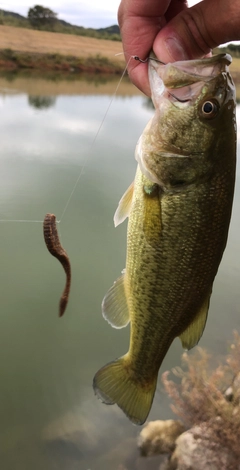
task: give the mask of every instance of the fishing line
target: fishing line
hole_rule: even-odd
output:
[[[90,156],[90,154],[98,136],[104,123],[109,110],[118,91],[119,87],[128,68],[130,61],[135,57],[131,55],[123,71],[115,90],[111,98],[103,116],[102,120],[94,137],[87,152],[86,157],[84,161],[79,174],[76,181],[73,186],[63,210],[60,219],[55,222],[60,224],[66,212],[69,205],[83,173],[85,169]],[[21,223],[43,223],[43,220],[39,220],[17,219],[0,219],[0,223],[6,223],[10,222]],[[120,53],[115,56],[123,54],[124,53]]]
[[[142,63],[146,63],[150,60],[153,60],[162,64],[167,65],[162,61],[150,56],[145,59],[141,59],[138,55],[131,55],[125,67],[121,76],[114,92],[111,98],[104,114],[103,118],[87,152],[86,157],[84,161],[79,174],[76,181],[73,186],[63,210],[60,219],[55,222],[60,224],[66,212],[74,194],[80,180],[85,169],[90,156],[90,154],[98,136],[104,123],[107,116],[109,110],[117,93],[124,76],[132,59],[136,60]],[[43,223],[43,220],[14,219],[0,219],[0,223],[14,222],[17,223]],[[115,54],[115,56],[123,55],[123,51],[119,53]]]
[[[127,70],[129,64],[132,58],[132,56],[131,56],[126,65],[122,74],[115,90],[112,96],[104,114],[101,122],[98,129],[90,146],[77,179],[70,194],[62,213],[61,217],[60,218],[60,222],[61,222],[65,214],[71,200],[79,182],[87,163],[89,159],[90,154],[102,127],[106,118],[108,112],[116,95],[123,78]]]
[[[20,219],[0,219],[0,223],[7,222],[25,223],[42,223],[42,220],[36,220]]]

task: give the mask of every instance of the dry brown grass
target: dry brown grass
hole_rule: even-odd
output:
[[[224,392],[231,382],[231,380],[239,374],[240,366],[240,335],[235,331],[233,342],[230,347],[229,353],[224,362],[219,365],[213,370],[211,366],[212,359],[203,349],[197,348],[196,352],[192,354],[183,353],[183,369],[178,368],[174,373],[180,383],[168,379],[168,372],[164,373],[162,377],[165,389],[173,402],[172,409],[182,420],[186,426],[190,428],[201,423],[207,423],[207,427],[210,434],[212,442],[228,448],[238,462],[240,458],[240,448],[239,444],[240,426],[239,395],[239,390],[235,390],[235,395],[232,401],[228,401],[225,396]]]
[[[122,46],[121,42],[93,38],[73,35],[34,30],[9,26],[0,25],[0,49],[11,49],[15,51],[18,51],[34,53],[57,53],[63,55],[70,55],[83,58],[91,56],[95,56],[98,54],[114,61],[124,63],[124,55],[116,56],[114,55],[122,52]]]

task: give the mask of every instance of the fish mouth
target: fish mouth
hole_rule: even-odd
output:
[[[195,60],[188,60],[165,64],[160,63],[152,53],[149,62],[148,71],[150,86],[155,107],[165,92],[169,96],[167,97],[181,103],[187,103],[197,97],[204,84],[215,78],[224,71],[226,71],[232,60],[230,54],[220,54],[207,58]]]

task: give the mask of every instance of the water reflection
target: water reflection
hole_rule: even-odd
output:
[[[148,109],[153,110],[154,108],[154,106],[151,98],[147,97],[145,97],[143,102],[143,106]]]
[[[56,102],[56,97],[46,96],[38,96],[40,95],[35,96],[29,95],[28,97],[28,101],[29,105],[37,109],[44,109],[49,108],[54,106]]]
[[[88,82],[74,83],[45,82],[39,78],[29,81],[21,77],[9,82],[0,78],[0,88],[5,90],[0,96],[0,105],[2,113],[0,159],[1,163],[0,206],[1,219],[17,219],[42,220],[46,212],[54,212],[60,219],[78,176],[84,165],[83,174],[59,227],[63,244],[72,260],[73,280],[70,302],[64,317],[58,320],[58,302],[64,283],[64,274],[57,263],[45,249],[41,223],[1,223],[1,290],[1,313],[0,346],[1,350],[0,459],[3,469],[43,470],[101,469],[111,470],[121,464],[130,469],[135,468],[138,456],[134,438],[139,430],[132,426],[118,408],[104,406],[94,397],[91,384],[93,376],[102,364],[126,352],[128,345],[129,330],[115,331],[101,317],[100,307],[103,296],[125,266],[126,224],[114,229],[112,219],[118,201],[132,180],[135,172],[134,149],[139,136],[152,113],[141,94],[131,95],[129,85],[123,84],[123,90],[113,103],[96,141],[92,143],[109,103],[113,84],[103,84],[97,88]],[[208,324],[200,345],[210,348],[214,353],[222,354],[234,328],[239,328],[239,249],[240,173],[238,165],[235,199],[228,246],[215,283]],[[150,417],[163,419],[172,416],[160,382]],[[180,342],[176,339],[164,361],[161,371],[179,365],[181,352]],[[55,97],[54,106],[38,108],[29,105],[29,97]],[[151,469],[151,462],[140,461],[139,467]],[[160,467],[158,462],[153,464],[152,468]]]

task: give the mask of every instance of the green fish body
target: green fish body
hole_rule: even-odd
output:
[[[226,245],[231,213],[234,188],[236,159],[235,90],[228,69],[231,57],[223,54],[208,59],[180,62],[163,66],[154,61],[149,64],[149,74],[152,96],[156,111],[143,133],[136,148],[137,170],[134,182],[122,197],[115,215],[115,225],[119,224],[128,216],[127,252],[126,267],[122,275],[107,292],[102,305],[103,315],[113,327],[120,328],[130,323],[131,330],[129,351],[121,358],[105,366],[96,373],[93,384],[95,392],[104,403],[111,404],[117,403],[134,424],[143,424],[148,416],[154,396],[160,366],[173,340],[179,336],[185,349],[190,349],[199,341],[206,323],[213,282]]]

